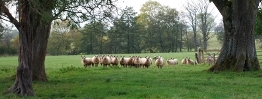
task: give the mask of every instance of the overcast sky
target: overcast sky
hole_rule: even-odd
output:
[[[175,8],[177,11],[181,12],[185,12],[184,7],[185,3],[186,5],[187,0],[151,0],[152,1],[156,1],[160,3],[161,5],[168,6],[171,8]],[[136,12],[137,10],[138,14],[140,11],[139,11],[143,4],[147,2],[148,1],[150,0],[120,0],[119,1],[119,5],[123,7],[123,8],[127,6],[133,7]],[[213,7],[212,13],[215,17],[216,18],[215,20],[216,22],[220,22],[222,19],[222,17],[217,9],[211,1],[210,8],[212,9]],[[198,0],[193,0],[196,1]]]
[[[185,3],[186,5],[187,0],[153,0],[151,1],[156,1],[160,3],[161,5],[168,6],[171,8],[175,8],[177,11],[181,12],[185,12],[184,7]],[[133,7],[135,11],[139,13],[141,11],[139,11],[143,4],[147,2],[148,1],[150,0],[118,0],[117,6],[121,6],[119,7],[125,8],[127,6]],[[216,18],[215,21],[218,25],[219,22],[221,22],[222,18],[222,17],[215,6],[214,5],[212,2],[210,5],[210,8],[213,8],[212,13],[215,17]],[[16,10],[11,10],[13,14]],[[191,0],[194,1],[198,1],[196,0]],[[9,24],[11,23],[6,23]]]

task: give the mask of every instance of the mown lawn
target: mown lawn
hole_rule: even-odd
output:
[[[154,65],[147,69],[145,68],[134,68],[112,67],[100,67],[85,68],[81,65],[80,60],[81,58],[79,54],[74,56],[46,56],[46,71],[48,76],[49,82],[33,82],[33,86],[36,94],[36,96],[30,98],[47,99],[57,99],[65,98],[70,99],[74,98],[83,99],[137,99],[141,98],[180,99],[193,99],[191,98],[203,99],[258,99],[262,97],[262,72],[260,71],[236,73],[238,72],[226,72],[213,73],[205,71],[211,66],[201,64],[203,65],[182,65],[180,64],[176,66],[164,66],[163,69],[159,69]],[[17,65],[17,57],[0,57],[0,93],[2,93],[14,83],[14,79],[12,77],[15,73]],[[162,56],[166,59],[173,57],[180,60],[184,57],[194,57],[194,52],[184,52],[182,53],[164,53],[142,54],[136,54],[134,55],[147,56]],[[4,99],[9,98],[13,99],[21,97],[10,94],[6,95],[1,95],[0,98]],[[125,56],[130,56],[135,54],[125,54]],[[119,57],[124,54],[118,54]]]

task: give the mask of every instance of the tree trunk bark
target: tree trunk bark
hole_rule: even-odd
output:
[[[32,60],[33,62],[32,53],[32,37],[33,33],[32,28],[29,28],[24,25],[22,25],[19,30],[20,30],[19,37],[19,43],[20,47],[19,52],[19,60],[18,58],[19,63],[17,69],[16,78],[15,83],[4,93],[10,93],[12,92],[21,96],[33,96],[35,95],[33,90],[32,83]]]
[[[18,61],[19,61],[17,69],[16,78],[15,83],[5,92],[7,93],[12,92],[22,96],[33,96],[34,94],[33,88],[32,85],[32,73],[33,63],[32,65],[33,58],[32,48],[33,43],[32,43],[34,32],[33,28],[32,28],[30,23],[29,27],[27,23],[29,23],[32,21],[26,17],[25,16],[26,11],[23,10],[23,14],[19,17],[25,18],[26,21],[21,20],[21,25],[18,30],[19,30],[19,48],[19,57]]]
[[[45,60],[46,52],[48,41],[48,39],[50,34],[51,24],[44,24],[46,25],[41,25],[37,27],[35,35],[33,41],[33,52],[32,50],[33,55],[33,59],[32,63],[34,67],[33,66],[33,71],[32,80],[37,81],[48,81],[45,70]]]
[[[197,37],[196,33],[197,34],[196,28],[194,29],[193,30],[194,35],[193,33],[194,37],[193,35],[194,48],[195,53],[196,52],[199,45],[198,46]]]
[[[207,36],[205,35],[203,35],[203,48],[206,52],[207,48]]]
[[[47,44],[51,26],[52,10],[45,9],[40,11],[45,11],[44,15],[39,13],[40,12],[35,11],[35,9],[31,7],[30,2],[31,1],[23,0],[18,2],[19,6],[18,5],[19,15],[19,21],[15,21],[19,24],[15,24],[15,25],[19,32],[19,49],[18,64],[15,83],[4,93],[14,93],[21,96],[33,96],[35,95],[33,90],[32,81],[33,80],[47,81],[47,78],[45,72],[45,68],[44,64],[45,60]]]
[[[227,1],[219,0],[212,0],[222,15],[225,29],[225,37],[221,51],[216,63],[210,68],[209,67],[209,71],[221,71],[225,70],[238,71],[240,72],[245,71],[260,70],[259,62],[258,61],[255,47],[254,32],[254,26],[257,12],[258,8],[259,0],[230,0],[232,1],[225,0]]]

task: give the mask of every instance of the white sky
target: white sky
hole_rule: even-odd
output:
[[[185,12],[184,7],[185,3],[186,5],[187,0],[153,0],[151,1],[156,1],[160,3],[161,5],[168,6],[171,8],[175,8],[177,11],[181,12]],[[133,7],[135,11],[139,12],[138,13],[140,12],[140,7],[141,9],[142,5],[148,1],[150,0],[119,0],[119,5],[123,7],[123,8],[127,6]],[[211,10],[213,8],[212,12],[216,19],[215,18],[215,22],[217,22],[217,25],[222,19],[222,17],[217,9],[213,3],[211,2],[210,6]],[[196,1],[198,0],[193,0]]]
[[[153,0],[151,1],[156,1],[160,3],[161,5],[165,5],[170,7],[172,8],[176,8],[178,10],[183,7],[183,3],[187,0]],[[150,0],[124,0],[121,2],[120,0],[120,3],[123,3],[123,5],[134,7],[135,10],[138,11],[139,11],[143,4],[147,2],[148,1]]]
[[[156,1],[160,3],[161,5],[168,6],[172,8],[174,8],[178,11],[181,12],[185,12],[184,7],[185,3],[186,5],[187,0],[153,0],[151,1]],[[119,3],[116,5],[121,7],[124,8],[127,6],[133,7],[135,11],[139,13],[141,11],[139,11],[143,4],[147,2],[148,1],[150,0],[118,0]],[[214,8],[212,12],[216,19],[215,20],[216,23],[218,24],[220,21],[221,23],[222,17],[215,6],[214,5],[212,2],[210,5],[210,8]],[[12,10],[12,13],[15,13],[15,10]],[[196,1],[198,0],[193,0]],[[11,23],[6,23],[9,24]]]

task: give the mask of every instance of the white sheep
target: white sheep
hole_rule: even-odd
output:
[[[128,66],[131,66],[129,67],[134,66],[135,67],[134,61],[137,56],[130,56],[130,57],[128,61]]]
[[[82,59],[81,60],[82,65],[85,67],[89,66],[93,63],[92,62],[91,58],[86,58],[85,56],[81,56]]]
[[[136,68],[139,68],[141,65],[140,60],[140,56],[135,56],[133,59],[133,63]]]
[[[111,58],[109,56],[105,56],[103,57],[102,58],[102,63],[103,67],[105,67],[110,66],[111,62]]]
[[[170,65],[178,65],[178,59],[170,58],[172,59],[167,60],[167,64]]]
[[[147,68],[149,68],[149,67],[152,63],[152,59],[150,57],[146,57],[146,60],[143,66]]]
[[[125,58],[125,56],[120,56],[121,58],[120,57],[120,62],[119,62],[121,66],[126,67],[128,66],[128,61],[129,63],[130,58]]]
[[[100,61],[98,55],[94,55],[96,56],[93,56],[91,60],[92,60],[92,66],[98,67],[99,61]]]
[[[152,65],[152,58],[148,56],[144,57],[149,59],[147,60],[151,63],[149,64]]]
[[[112,56],[111,58],[111,62],[112,66],[118,66],[119,60],[118,61],[118,56]]]
[[[103,64],[103,59],[105,55],[101,55],[99,58],[99,62],[101,66],[103,65],[102,62]]]
[[[187,64],[187,57],[185,58],[183,58],[181,62],[183,64]]]
[[[152,64],[152,59],[150,57],[146,56],[147,57],[143,58],[140,57],[139,61],[140,59],[140,65],[147,68]]]
[[[164,65],[164,58],[160,56],[156,56],[152,59],[155,59],[155,64],[156,64],[158,68],[162,69],[162,68]]]

